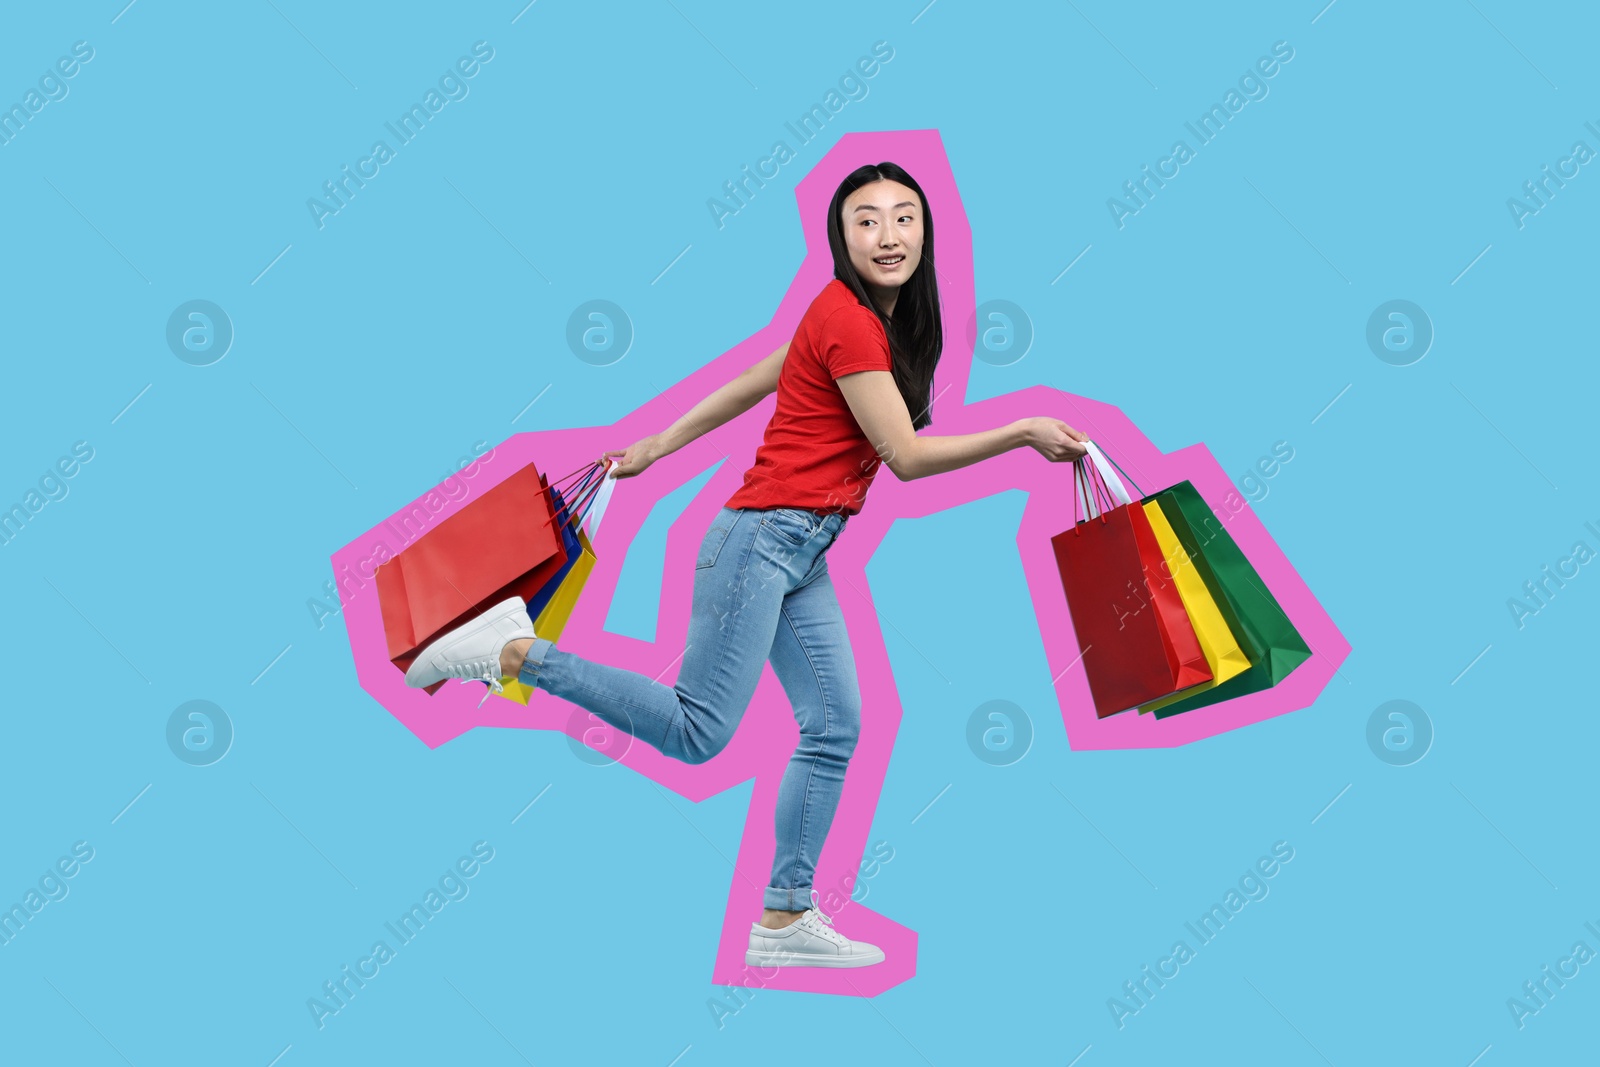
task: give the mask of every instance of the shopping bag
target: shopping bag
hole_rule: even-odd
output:
[[[534,630],[537,637],[555,641],[559,639],[596,561],[592,546],[586,533],[580,529],[575,533],[580,546],[578,557],[544,608],[534,619]],[[500,679],[502,690],[498,695],[523,705],[529,704],[533,689],[514,677],[504,676]]]
[[[527,612],[533,620],[536,635],[553,641],[557,639],[569,618],[596,559],[590,539],[582,527],[587,524],[592,531],[598,524],[597,512],[602,513],[610,494],[610,487],[597,484],[601,469],[597,463],[569,492],[577,504],[570,509],[559,491],[551,490],[556,505],[557,523],[569,553],[567,563],[528,601]]]
[[[1208,690],[1152,709],[1158,719],[1276,686],[1311,655],[1310,650],[1252,565],[1191,482],[1187,481],[1152,495],[1201,576],[1228,625],[1252,666]]]
[[[1157,502],[1151,501],[1142,505],[1162,552],[1167,573],[1175,583],[1213,677],[1209,680],[1140,707],[1140,713],[1150,712],[1192,695],[1207,691],[1248,669],[1251,663],[1222,614],[1199,572],[1198,566],[1189,557]]]
[[[1091,517],[1078,521],[1075,507],[1074,526],[1051,539],[1097,715],[1101,718],[1209,680],[1212,676],[1175,584],[1163,576],[1162,555],[1146,514],[1141,505],[1126,503],[1111,507],[1113,500],[1095,468],[1079,460],[1073,468]]]
[[[530,599],[566,564],[568,553],[557,526],[549,488],[533,464],[529,464],[431,528],[425,528],[417,539],[377,569],[376,580],[388,654],[394,665],[404,671],[430,641],[512,595]]]
[[[530,615],[536,617],[555,594],[557,588],[579,558],[580,547],[575,526],[570,520],[564,496],[559,490],[551,489],[551,498],[556,519],[555,526],[559,531],[566,554],[566,563],[527,601],[527,609]]]
[[[1275,686],[1310,656],[1310,650],[1248,560],[1191,482],[1187,481],[1146,496],[1134,485],[1144,504],[1157,503],[1187,555],[1193,561],[1214,602],[1251,666],[1218,684],[1150,703],[1149,708],[1158,719]],[[1131,499],[1115,475],[1119,473],[1133,486],[1133,479],[1091,442],[1088,449],[1091,466],[1098,472],[1113,472],[1106,481],[1114,500],[1125,501]]]
[[[576,533],[580,548],[571,570],[564,578],[547,604],[534,618],[534,628],[536,636],[553,641],[559,639],[576,605],[578,599],[596,562],[596,556],[586,533],[580,528]]]
[[[596,556],[590,540],[610,497],[615,480],[607,476],[605,485],[584,502],[587,512],[580,510],[576,521],[563,524],[565,529],[569,530],[575,546],[574,556],[557,580],[551,583],[550,592],[541,598],[541,606],[537,609],[531,601],[529,609],[534,618],[534,630],[537,637],[555,641],[559,639],[569,619],[586,582],[596,563]],[[499,695],[520,704],[528,705],[533,689],[514,677],[502,676]]]

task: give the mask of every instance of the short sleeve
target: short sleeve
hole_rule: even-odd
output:
[[[836,379],[846,374],[871,370],[892,371],[892,358],[882,324],[870,310],[858,304],[838,309],[824,321],[820,334],[820,355],[830,377]]]

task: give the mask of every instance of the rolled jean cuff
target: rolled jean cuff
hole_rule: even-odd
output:
[[[764,891],[762,907],[773,910],[798,911],[809,910],[812,906],[811,899],[812,887],[792,888],[781,888],[768,886]]]
[[[551,640],[536,637],[525,656],[524,662],[518,674],[518,680],[531,688],[536,688],[538,676],[550,651],[554,646]]]

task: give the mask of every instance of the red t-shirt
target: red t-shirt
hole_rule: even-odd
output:
[[[809,306],[788,349],[778,380],[776,408],[742,486],[726,503],[727,508],[804,508],[824,514],[839,512],[849,516],[858,512],[881,460],[855,419],[834,379],[846,374],[869,370],[891,371],[891,351],[880,321],[841,280],[833,279]]]

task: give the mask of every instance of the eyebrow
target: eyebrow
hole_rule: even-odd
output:
[[[904,201],[894,205],[895,208],[908,207],[914,208],[917,206],[913,203],[908,201]],[[855,211],[868,210],[877,210],[876,205],[858,205]]]

